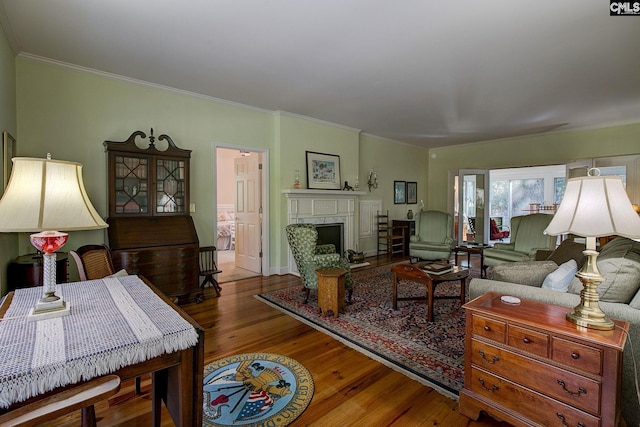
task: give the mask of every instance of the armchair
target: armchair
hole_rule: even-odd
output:
[[[495,243],[493,248],[484,249],[484,264],[482,267],[485,272],[487,267],[494,266],[508,262],[525,261],[530,261],[535,260],[537,250],[554,250],[556,245],[556,237],[545,235],[544,232],[554,215],[538,213],[528,215],[518,216],[511,218],[511,230],[510,243]]]
[[[431,260],[444,259],[448,261],[457,242],[453,237],[453,216],[447,213],[433,210],[421,211],[417,214],[416,225],[416,234],[410,237],[409,250],[409,257],[427,260]]]
[[[509,229],[503,226],[502,225],[498,226],[497,222],[494,218],[490,218],[490,240],[501,240],[505,238],[509,237],[510,233]]]
[[[322,245],[317,245],[318,234],[314,224],[290,224],[285,228],[288,241],[294,259],[305,289],[305,298],[304,302],[306,305],[311,289],[318,289],[318,280],[314,270],[326,267],[337,267],[345,269],[347,272],[345,276],[345,288],[347,291],[347,299],[350,304],[352,293],[352,283],[350,266],[347,260],[338,253],[337,255],[334,244]]]

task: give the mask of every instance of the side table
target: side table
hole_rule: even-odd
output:
[[[322,268],[314,271],[318,278],[318,307],[324,318],[330,310],[333,314],[334,318],[338,317],[340,311],[344,312],[345,306],[345,275],[347,271],[342,268]]]
[[[470,264],[471,254],[480,254],[481,263],[480,264],[481,278],[486,278],[486,270],[484,266],[484,250],[491,247],[488,245],[459,245],[454,248],[454,253],[455,265],[458,265],[458,252],[467,252],[467,267],[470,268]]]
[[[16,258],[9,264],[7,272],[8,290],[11,291],[20,288],[42,286],[43,280],[43,260],[42,255],[34,253],[20,256]],[[64,283],[68,282],[68,254],[63,252],[56,252],[56,283]]]

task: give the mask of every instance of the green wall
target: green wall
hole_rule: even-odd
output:
[[[0,25],[0,132],[5,131],[9,132],[14,138],[18,137],[16,125],[16,116],[15,63],[14,56],[4,32]],[[0,233],[0,295],[4,295],[7,291],[7,278],[6,274],[8,265],[12,259],[18,255],[18,242],[17,235],[12,233]],[[0,182],[2,179],[4,166],[4,162],[0,162]],[[4,190],[0,183],[0,196]],[[0,158],[4,158],[2,156],[0,147]]]
[[[353,183],[357,174],[361,190],[366,191],[367,172],[373,167],[378,175],[379,187],[360,198],[366,200],[381,200],[394,218],[404,218],[408,208],[417,210],[418,205],[393,205],[393,180],[416,181],[418,185],[418,201],[424,200],[427,208],[446,210],[448,195],[447,179],[449,171],[461,168],[492,168],[561,163],[580,158],[638,153],[640,124],[588,131],[568,132],[430,150],[426,150],[362,133],[357,130],[285,113],[268,111],[133,81],[24,57],[13,58],[4,38],[0,44],[0,65],[16,78],[2,76],[2,90],[10,92],[2,101],[0,119],[17,122],[14,128],[18,141],[18,155],[44,157],[50,151],[54,158],[82,162],[88,193],[99,212],[106,216],[107,208],[106,158],[102,144],[104,140],[124,140],[135,130],[147,131],[153,126],[156,135],[165,133],[171,136],[179,147],[192,150],[191,199],[198,207],[193,215],[201,243],[213,244],[216,193],[214,151],[216,145],[238,146],[269,151],[269,275],[285,271],[287,263],[287,245],[283,230],[286,223],[286,200],[281,191],[292,186],[295,170],[299,169],[303,188],[306,183],[305,150],[340,155],[342,179]],[[73,232],[67,247],[71,249],[83,244],[106,241],[106,231]],[[18,244],[10,243],[0,258],[6,260],[20,253],[32,252],[27,235],[21,235]],[[359,241],[359,248],[366,251],[375,249],[374,238]],[[11,93],[15,83],[16,94]]]
[[[635,124],[582,131],[569,131],[464,145],[448,148],[431,149],[430,153],[428,178],[430,191],[428,198],[429,208],[447,210],[447,201],[450,196],[447,184],[448,172],[463,169],[490,169],[561,164],[583,159],[640,153],[640,123]]]

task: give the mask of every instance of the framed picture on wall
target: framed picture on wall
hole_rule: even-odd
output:
[[[326,154],[314,152],[306,151],[307,179],[309,189],[341,189],[340,168],[340,157],[337,155]]]
[[[417,182],[407,182],[406,187],[406,195],[407,199],[406,203],[409,204],[417,204]]]
[[[406,182],[404,181],[394,181],[394,204],[405,204],[406,202]]]
[[[12,159],[15,155],[15,150],[16,140],[7,131],[3,131],[3,189],[6,188],[11,173],[12,165]]]

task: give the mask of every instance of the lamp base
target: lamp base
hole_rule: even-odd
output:
[[[614,322],[607,318],[595,319],[583,316],[583,313],[570,312],[566,314],[566,319],[571,322],[581,327],[599,330],[610,330],[614,329]]]
[[[586,258],[585,263],[582,268],[576,275],[583,284],[583,289],[580,294],[581,300],[580,304],[574,308],[573,312],[567,313],[566,318],[569,321],[582,327],[599,330],[612,330],[615,326],[613,322],[602,311],[599,306],[599,295],[597,291],[598,285],[604,281],[604,277],[598,272],[596,260],[599,252],[588,249],[582,252]]]
[[[31,309],[27,319],[30,321],[36,321],[48,319],[65,316],[70,314],[70,305],[61,299],[58,299],[54,301],[47,301],[39,300],[34,308]]]

